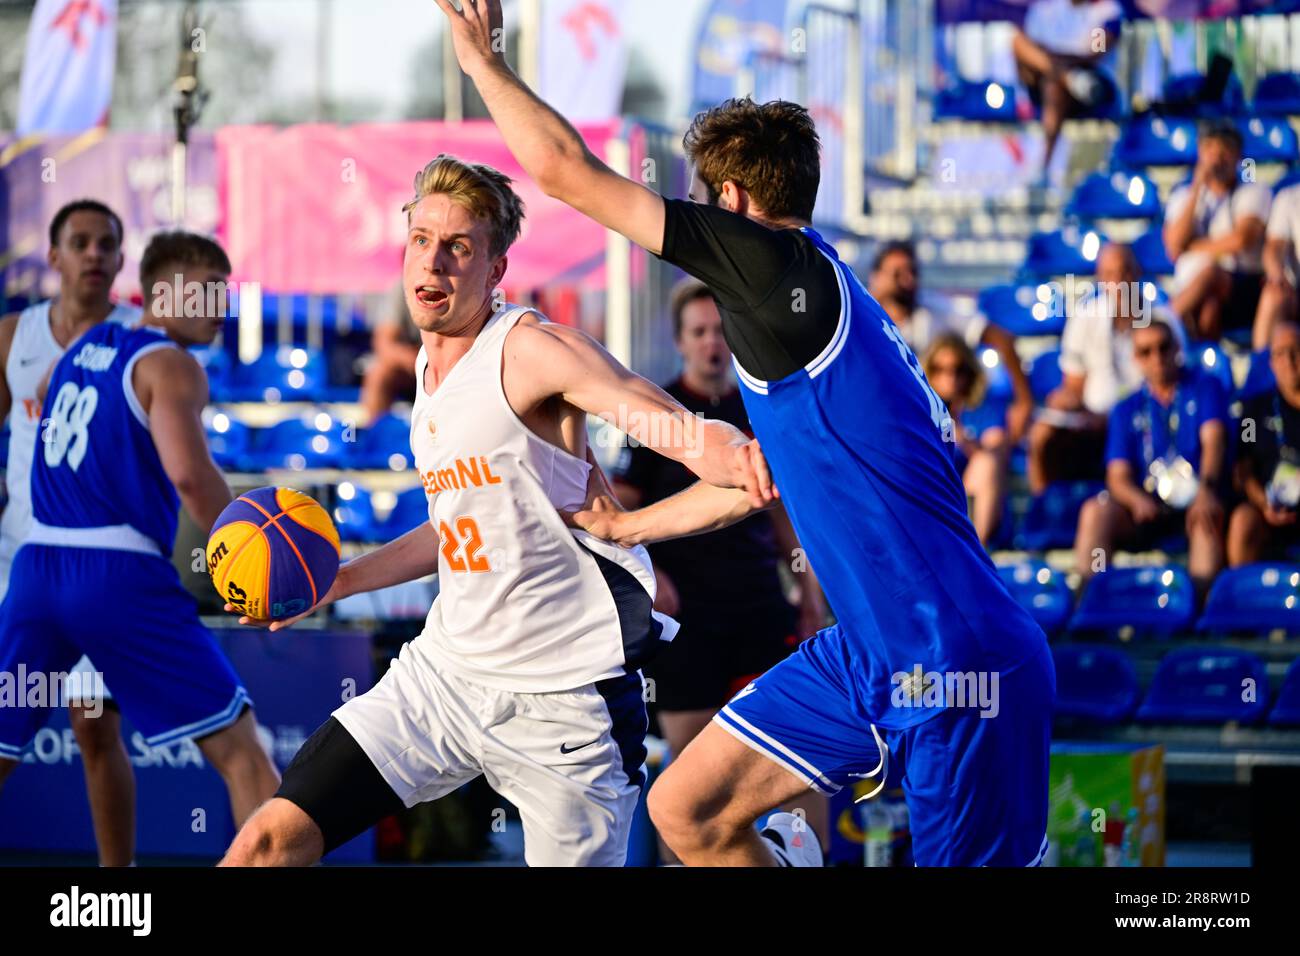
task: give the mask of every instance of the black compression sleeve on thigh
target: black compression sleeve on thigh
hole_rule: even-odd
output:
[[[291,801],[311,817],[323,834],[325,854],[358,835],[382,819],[404,809],[404,804],[383,778],[357,742],[332,715],[304,744],[286,769],[276,796]]]

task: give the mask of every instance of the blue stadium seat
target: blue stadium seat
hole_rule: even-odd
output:
[[[1149,115],[1134,118],[1124,125],[1112,155],[1114,164],[1123,168],[1141,168],[1151,166],[1181,166],[1195,164],[1197,152],[1197,129],[1195,120]]]
[[[1122,723],[1132,716],[1139,700],[1139,687],[1135,667],[1126,653],[1113,647],[1082,644],[1062,644],[1053,646],[1052,651],[1055,660],[1057,691],[1055,706],[1055,716],[1104,724]]]
[[[1269,685],[1265,664],[1259,657],[1248,652],[1224,648],[1220,649],[1188,649],[1172,651],[1165,656],[1156,672],[1145,700],[1137,711],[1136,720],[1149,723],[1219,724],[1232,721],[1242,724],[1254,724],[1261,720],[1268,709]]]
[[[1273,184],[1273,192],[1275,196],[1283,190],[1300,182],[1300,166],[1291,168],[1280,178]]]
[[[1151,219],[1161,215],[1161,206],[1156,186],[1150,179],[1140,173],[1121,170],[1097,172],[1086,177],[1075,189],[1064,213],[1083,220],[1110,219]]]
[[[1251,352],[1246,376],[1235,397],[1244,400],[1269,392],[1276,387],[1276,381],[1270,365],[1270,353],[1266,350]]]
[[[1042,494],[1032,500],[1016,539],[1016,547],[1023,550],[1036,551],[1072,547],[1075,539],[1079,512],[1084,502],[1104,489],[1104,483],[1091,481],[1051,482]]]
[[[1014,387],[1010,376],[997,350],[989,346],[978,346],[975,351],[985,376],[985,396],[999,401],[1008,400],[1012,397]]]
[[[959,80],[935,95],[932,114],[936,120],[962,120],[989,123],[1019,123],[1016,110],[1016,92],[1014,87],[991,80],[979,81]]]
[[[1300,635],[1300,565],[1265,562],[1224,570],[1216,578],[1211,588],[1204,611],[1197,625],[1197,631],[1208,633],[1252,632],[1265,634],[1278,628]]]
[[[328,386],[328,365],[322,352],[295,347],[282,346],[277,348],[264,350],[257,360],[247,365],[237,364],[231,372],[230,401],[268,402],[293,401],[307,402],[323,400]]]
[[[1250,110],[1257,115],[1273,116],[1300,115],[1300,74],[1292,72],[1270,73],[1258,81]]]
[[[243,471],[248,470],[250,448],[252,447],[254,431],[248,426],[223,412],[217,411],[209,415],[205,415],[205,430],[210,451],[216,464],[225,471]]]
[[[208,380],[211,400],[215,402],[226,401],[230,389],[233,364],[230,354],[222,348],[210,346],[189,349],[191,353],[203,368]]]
[[[1106,238],[1095,230],[1070,225],[1056,231],[1035,234],[1029,239],[1026,258],[1021,271],[1024,278],[1046,278],[1063,275],[1090,276],[1095,274],[1097,256]]]
[[[1231,395],[1235,388],[1230,362],[1224,352],[1217,344],[1209,343],[1199,343],[1190,346],[1194,358],[1199,364],[1202,371],[1219,380],[1225,390],[1225,394]]]
[[[429,521],[428,499],[423,486],[409,489],[399,494],[396,504],[380,527],[384,540],[392,540],[412,530]]]
[[[358,434],[358,440],[350,450],[348,466],[356,468],[403,471],[412,466],[413,462],[410,445],[410,421],[394,414],[385,414]]]
[[[1238,123],[1243,136],[1242,156],[1258,163],[1290,163],[1296,160],[1298,153],[1296,132],[1285,118],[1255,116]]]
[[[351,542],[371,542],[381,539],[374,511],[371,492],[351,482],[342,482],[335,489],[335,505],[331,514],[342,541]]]
[[[1141,272],[1148,276],[1172,276],[1174,272],[1174,264],[1169,258],[1164,245],[1160,227],[1156,226],[1146,232],[1131,243],[1132,250],[1138,261]]]
[[[1269,717],[1269,724],[1276,726],[1300,726],[1300,658],[1296,658],[1288,669]]]
[[[312,309],[312,296],[300,294],[284,296],[264,291],[262,295],[262,317],[264,326],[279,326],[281,304],[287,305],[286,315],[295,330],[304,330],[309,326]],[[355,306],[356,300],[352,300],[353,306],[344,313],[342,326],[340,322],[339,308],[343,297],[326,295],[315,296],[318,301],[320,323],[325,329],[344,333],[363,332],[367,330],[364,312]]]
[[[308,469],[328,469],[342,467],[345,460],[345,445],[342,439],[342,429],[328,414],[321,412],[310,418],[296,418],[280,422],[260,432],[252,450],[252,459],[260,470],[285,469],[297,471]]]
[[[1042,561],[1024,560],[997,566],[999,575],[1014,599],[1026,609],[1049,637],[1059,633],[1068,619],[1073,609],[1073,596],[1062,576]]]
[[[1063,331],[1066,318],[1064,308],[1053,309],[1050,292],[1043,283],[1030,282],[1026,283],[993,285],[983,289],[978,296],[978,310],[990,322],[1017,336],[1060,335]]]
[[[1060,386],[1064,376],[1059,363],[1061,353],[1059,348],[1053,348],[1039,354],[1029,362],[1026,371],[1032,393],[1036,403],[1042,404],[1050,393]]]
[[[1071,632],[1102,633],[1111,636],[1133,636],[1167,638],[1191,626],[1195,613],[1195,595],[1192,581],[1186,569],[1177,565],[1109,568],[1094,576],[1084,591],[1069,626]]]
[[[1245,111],[1245,98],[1240,80],[1235,73],[1230,73],[1222,95],[1218,100],[1197,103],[1194,115],[1203,118],[1230,117],[1240,115]],[[1170,76],[1165,82],[1162,94],[1162,102],[1173,103],[1190,100],[1197,97],[1206,78],[1197,72]]]

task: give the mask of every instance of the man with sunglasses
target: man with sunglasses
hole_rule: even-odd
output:
[[[1228,566],[1235,567],[1261,560],[1272,549],[1300,542],[1300,524],[1297,520],[1297,507],[1300,503],[1300,327],[1294,319],[1282,319],[1273,325],[1268,344],[1270,365],[1277,387],[1245,402],[1237,442],[1236,482],[1244,500],[1233,510],[1229,524],[1227,548]]]
[[[1133,354],[1144,378],[1140,388],[1115,406],[1109,418],[1106,449],[1106,491],[1085,503],[1080,515],[1076,543],[1076,566],[1085,581],[1109,565],[1112,547],[1148,551],[1185,530],[1188,540],[1188,569],[1200,595],[1204,593],[1224,562],[1224,509],[1219,497],[1224,473],[1227,438],[1227,394],[1218,380],[1196,368],[1181,366],[1177,339],[1169,322],[1155,316],[1147,327],[1133,329]]]

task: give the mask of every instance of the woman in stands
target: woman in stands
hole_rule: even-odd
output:
[[[927,380],[947,406],[953,422],[956,465],[971,502],[971,521],[986,548],[997,529],[1002,513],[1005,490],[1008,450],[1007,434],[1000,415],[994,421],[990,414],[994,409],[981,407],[986,385],[983,370],[976,356],[964,339],[956,333],[946,332],[935,338],[924,357],[923,367]]]

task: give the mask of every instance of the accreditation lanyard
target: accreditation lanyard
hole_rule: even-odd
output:
[[[1296,451],[1287,445],[1285,433],[1285,420],[1282,413],[1280,395],[1275,389],[1273,396],[1273,415],[1276,425],[1274,432],[1279,461],[1287,461],[1294,462],[1297,456]]]
[[[1178,455],[1176,443],[1180,420],[1179,408],[1180,388],[1176,386],[1168,410],[1161,409],[1148,388],[1146,394],[1147,427],[1143,430],[1143,448],[1145,464],[1149,469],[1156,459],[1154,451],[1154,423],[1158,414],[1165,423],[1167,436],[1168,446],[1165,458],[1170,461]]]

